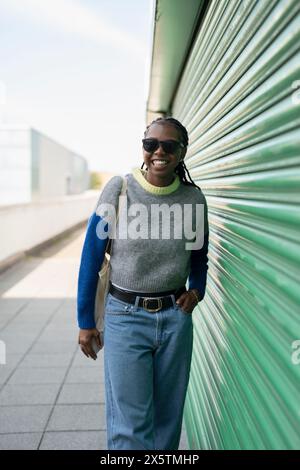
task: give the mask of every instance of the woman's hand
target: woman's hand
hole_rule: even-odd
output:
[[[197,304],[201,301],[201,297],[199,292],[198,289],[190,289],[182,294],[176,301],[176,305],[177,304],[187,313],[192,313]]]
[[[100,348],[101,347],[100,340],[99,331],[95,328],[91,329],[80,329],[79,331],[79,335],[78,342],[83,353],[88,357],[90,357],[95,360],[97,359],[97,356],[93,349],[92,344],[93,339],[95,339]]]

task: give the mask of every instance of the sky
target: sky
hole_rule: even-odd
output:
[[[124,174],[143,162],[141,142],[146,124],[146,103],[148,95],[152,45],[154,0],[0,0],[0,124],[9,126],[28,125],[87,159],[90,171],[106,171]]]

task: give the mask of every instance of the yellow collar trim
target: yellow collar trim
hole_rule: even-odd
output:
[[[178,175],[176,175],[174,180],[170,185],[161,187],[152,184],[145,179],[146,170],[137,167],[133,169],[132,173],[134,177],[141,186],[147,191],[154,194],[159,195],[165,195],[170,194],[177,190],[180,185],[180,180]]]

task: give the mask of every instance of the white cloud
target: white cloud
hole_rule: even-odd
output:
[[[145,45],[127,32],[119,29],[105,19],[95,15],[90,9],[81,4],[76,0],[0,0],[0,8],[5,8],[10,11],[14,11],[30,17],[33,20],[39,23],[43,22],[64,32],[65,33],[76,34],[93,41],[101,43],[105,42],[130,52],[143,60],[148,51]]]

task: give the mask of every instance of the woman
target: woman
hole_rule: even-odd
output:
[[[204,208],[204,237],[199,249],[186,249],[187,238],[183,235],[175,238],[173,229],[182,228],[182,218],[165,218],[157,223],[157,218],[144,218],[143,234],[148,236],[114,237],[111,260],[110,287],[105,306],[104,357],[107,439],[108,449],[118,449],[177,450],[179,445],[185,399],[189,378],[193,341],[192,311],[204,297],[207,277],[208,227],[206,200],[200,188],[192,181],[183,161],[188,147],[188,135],[184,126],[173,117],[157,118],[146,128],[143,141],[143,165],[127,175],[127,222],[131,223],[131,233],[138,226],[132,217],[137,205],[141,213],[163,204],[169,208],[174,205],[182,209],[187,205],[192,206],[192,221],[195,228],[196,204]],[[78,282],[78,306],[79,344],[86,357],[96,358],[92,348],[92,340],[99,337],[94,320],[94,301],[99,269],[103,260],[107,239],[97,237],[98,223],[105,220],[102,212],[97,210],[90,217],[82,253]],[[104,187],[97,205],[112,204],[116,209],[122,184],[121,176],[114,176]],[[148,229],[167,229],[167,222],[171,224],[170,236],[164,238],[156,235],[149,237]],[[189,290],[184,286],[189,277]]]

